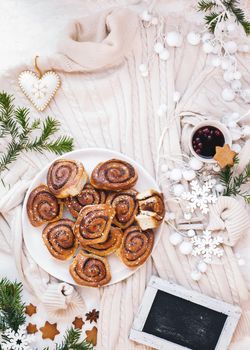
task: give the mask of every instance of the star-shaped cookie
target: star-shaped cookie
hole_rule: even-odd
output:
[[[42,338],[45,339],[49,339],[54,340],[55,336],[59,334],[60,333],[57,328],[57,323],[52,324],[47,321],[46,321],[44,326],[40,328],[40,330],[42,333]]]
[[[30,316],[31,316],[36,313],[36,308],[37,310],[36,306],[34,306],[31,302],[28,306],[27,304],[25,308],[25,313]]]
[[[82,327],[84,324],[85,323],[82,319],[82,318],[75,317],[75,319],[72,323],[76,329],[82,329]]]
[[[38,332],[37,326],[35,324],[29,323],[27,327],[26,328],[28,334],[36,334],[34,333]]]
[[[88,342],[93,344],[94,347],[97,343],[97,328],[95,326],[90,330],[86,330],[86,339]]]
[[[229,145],[227,144],[226,143],[223,147],[217,146],[216,149],[216,153],[214,157],[214,158],[219,164],[221,168],[225,168],[227,166],[233,166],[234,164],[234,159],[237,153],[231,150]]]

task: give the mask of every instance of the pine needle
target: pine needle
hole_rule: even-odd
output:
[[[68,349],[75,350],[93,350],[93,345],[86,340],[80,341],[81,331],[82,330],[71,328],[66,331],[66,332],[63,340],[61,344],[56,344],[55,349],[56,350],[70,350]],[[44,350],[49,350],[49,348],[45,348]]]
[[[16,331],[20,325],[24,324],[25,320],[24,309],[24,304],[21,299],[22,288],[22,284],[17,282],[11,282],[5,278],[0,281],[0,331],[4,331],[6,328],[10,328]]]
[[[204,19],[206,24],[211,32],[214,33],[215,28],[217,23],[223,19],[227,21],[228,17],[225,11],[218,12],[220,7],[214,1],[208,0],[202,0],[198,2],[197,7],[198,11],[202,11],[206,13]],[[239,6],[241,1],[235,0],[221,0],[222,3],[227,11],[232,14],[234,18],[236,23],[241,24],[246,34],[249,35],[250,33],[250,23],[247,19],[243,10]]]
[[[0,138],[8,138],[8,143],[5,152],[2,153],[0,157],[0,173],[8,169],[8,166],[15,161],[22,152],[33,151],[42,153],[46,151],[54,153],[58,155],[71,151],[73,148],[73,139],[67,135],[63,135],[56,138],[53,137],[60,130],[60,122],[54,118],[48,117],[43,121],[36,119],[31,122],[29,116],[29,108],[14,107],[14,97],[3,91],[0,95]],[[32,132],[36,130],[40,132],[40,136],[33,138]]]

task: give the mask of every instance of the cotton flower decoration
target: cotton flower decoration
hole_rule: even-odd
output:
[[[191,188],[191,192],[186,192],[182,193],[182,199],[186,200],[188,203],[187,209],[189,209],[191,213],[192,212],[193,212],[197,209],[199,209],[203,214],[207,214],[209,211],[209,204],[216,203],[217,199],[216,195],[212,193],[212,190],[216,182],[212,179],[207,179],[209,180],[205,181],[203,185],[200,185],[197,180],[193,180],[190,184]]]
[[[223,256],[224,252],[222,248],[220,248],[221,244],[223,243],[223,239],[220,235],[213,236],[211,232],[212,231],[204,230],[202,235],[197,235],[191,239],[191,241],[193,245],[192,255],[195,256],[200,256],[202,257],[204,262],[208,264],[211,264],[212,260],[213,257],[217,257],[220,258]]]

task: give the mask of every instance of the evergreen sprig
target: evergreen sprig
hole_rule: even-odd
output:
[[[226,11],[228,11],[235,19],[238,24],[241,24],[246,34],[249,35],[250,33],[250,23],[247,19],[243,10],[239,6],[241,1],[237,0],[221,0],[222,5],[224,6],[225,10],[220,10],[219,4],[212,0],[202,0],[198,2],[198,10],[207,13],[204,19],[206,24],[213,34],[217,23],[223,20],[227,20],[228,18]]]
[[[17,331],[19,327],[25,323],[25,306],[23,302],[21,297],[23,288],[22,283],[9,281],[6,277],[0,280],[0,332],[4,332],[5,330],[9,328],[15,331]],[[93,345],[86,340],[80,340],[82,330],[71,328],[65,332],[64,338],[61,344],[55,344],[54,350],[93,350]],[[48,347],[43,350],[49,350]],[[1,343],[0,348],[1,350]]]
[[[0,281],[0,331],[5,331],[8,327],[16,331],[20,325],[24,324],[25,320],[25,316],[24,312],[25,306],[21,299],[22,288],[22,284],[17,282],[11,282],[5,278]]]
[[[46,151],[54,153],[58,155],[73,150],[73,139],[67,135],[60,136],[55,139],[51,138],[59,131],[60,123],[55,118],[48,117],[42,122],[39,118],[31,122],[29,116],[30,112],[28,108],[15,107],[13,97],[5,92],[1,92],[0,95],[0,139],[2,138],[7,143],[5,152],[0,155],[0,173],[7,169],[9,165],[16,160],[19,155],[23,152],[31,151],[42,152]],[[40,136],[33,137],[34,132],[40,132]]]
[[[238,175],[235,175],[232,167],[228,166],[227,166],[223,169],[220,171],[219,176],[221,182],[225,187],[225,189],[223,195],[228,196],[239,196],[243,197],[248,204],[250,204],[250,194],[245,192],[242,192],[241,186],[247,183],[250,179],[250,162],[249,162],[242,173]]]
[[[61,344],[56,344],[55,346],[55,350],[93,350],[93,345],[85,340],[81,341],[80,342],[81,330],[72,328],[70,328],[70,329],[66,331],[64,338]],[[49,350],[49,348],[48,347],[43,350]]]

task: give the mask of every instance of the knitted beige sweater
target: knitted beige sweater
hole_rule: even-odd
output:
[[[187,152],[187,133],[190,127],[198,121],[197,117],[182,117],[189,111],[220,118],[221,114],[230,111],[238,111],[243,114],[247,107],[237,101],[225,104],[218,94],[218,90],[222,83],[221,74],[217,69],[206,65],[207,57],[198,47],[189,46],[185,41],[181,48],[171,50],[169,61],[161,61],[155,55],[148,79],[141,78],[137,67],[149,57],[157,34],[157,27],[144,28],[136,14],[125,9],[112,9],[91,17],[82,19],[69,26],[59,45],[59,53],[49,59],[41,57],[39,61],[42,68],[53,68],[60,74],[62,85],[56,96],[42,115],[52,114],[62,122],[62,130],[74,136],[75,148],[94,147],[102,147],[116,150],[128,155],[140,163],[155,177],[156,171],[157,148],[162,131],[166,125],[170,126],[164,138],[162,152],[169,157],[175,157],[183,151]],[[160,242],[154,252],[152,258],[130,278],[117,284],[100,290],[100,318],[98,328],[98,350],[130,350],[147,348],[128,340],[129,329],[151,273],[157,273],[160,277],[173,280],[184,286],[231,303],[243,305],[244,309],[243,315],[235,336],[239,340],[250,334],[250,313],[248,309],[248,291],[236,262],[231,248],[246,230],[248,226],[247,212],[234,200],[221,199],[211,211],[210,222],[212,229],[223,230],[228,242],[225,248],[224,264],[212,267],[199,283],[192,281],[190,277],[192,261],[178,252],[169,242],[168,237],[171,228],[165,226]],[[20,219],[21,203],[30,180],[53,156],[28,154],[19,158],[17,162],[5,176],[5,182],[12,185],[11,191],[3,187],[0,203],[0,230],[6,244],[14,246],[19,272],[28,289],[39,298],[45,293],[53,280],[34,263],[24,247],[21,237]],[[1,88],[15,95],[18,103],[32,108],[17,86],[17,73],[30,66],[21,66],[6,74],[1,80]],[[183,34],[188,33],[193,26],[182,17],[167,18],[165,31],[178,27]],[[240,57],[242,71],[246,73],[245,77],[250,83],[250,78],[246,68],[249,57]],[[155,114],[161,103],[167,104],[168,112],[162,116]],[[178,104],[174,103],[173,95],[175,91],[180,91],[181,98]],[[178,206],[169,203],[170,210],[177,212],[181,210]],[[88,298],[79,287],[78,292],[84,299]],[[10,233],[9,224],[12,228],[12,242],[8,238]],[[168,198],[168,187],[162,189]],[[220,215],[223,210],[225,216]]]

